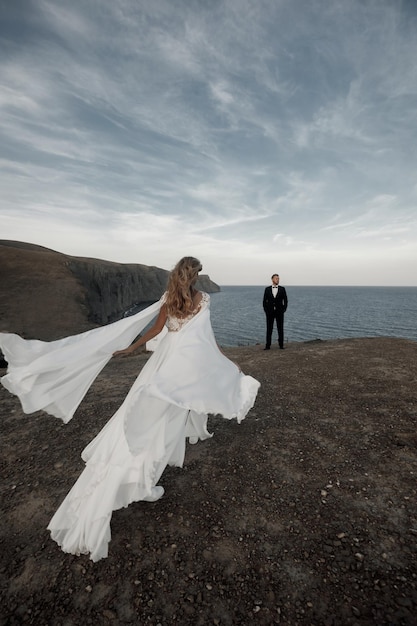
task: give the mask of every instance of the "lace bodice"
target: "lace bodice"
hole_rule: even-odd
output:
[[[202,291],[202,296],[201,300],[197,306],[192,313],[185,317],[181,318],[170,316],[168,316],[166,323],[169,332],[177,332],[199,312],[203,307],[208,305],[210,298],[208,294]]]

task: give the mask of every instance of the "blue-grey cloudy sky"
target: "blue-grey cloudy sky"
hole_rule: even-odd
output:
[[[16,0],[0,0],[0,238],[33,242],[70,254],[171,268],[182,255],[198,255],[211,278],[220,284],[267,284],[274,271],[285,285],[417,285],[417,3],[409,0]]]

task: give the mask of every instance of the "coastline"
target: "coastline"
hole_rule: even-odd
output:
[[[167,468],[160,482],[165,488],[165,496],[157,503],[137,503],[113,514],[109,558],[94,564],[86,558],[63,554],[46,532],[47,523],[82,468],[80,452],[116,410],[149,354],[142,351],[131,358],[110,362],[94,384],[73,420],[67,426],[44,414],[24,415],[17,400],[1,387],[2,519],[0,544],[3,556],[0,591],[4,624],[123,624],[138,623],[195,625],[216,624],[416,624],[417,602],[417,429],[417,343],[409,339],[375,338],[289,342],[283,352],[275,346],[267,353],[258,345],[221,348],[225,354],[262,383],[256,404],[241,425],[211,416],[209,425],[215,437],[187,448],[184,468]]]

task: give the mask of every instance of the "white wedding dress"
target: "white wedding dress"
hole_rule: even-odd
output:
[[[52,537],[64,551],[74,554],[88,553],[93,562],[107,556],[112,511],[128,506],[133,501],[156,501],[165,491],[157,483],[167,465],[183,466],[186,437],[193,443],[211,436],[207,429],[207,414],[219,414],[228,419],[235,418],[240,422],[253,405],[260,385],[257,380],[241,373],[235,365],[221,353],[216,343],[210,321],[209,296],[203,293],[202,302],[195,314],[186,319],[167,318],[168,330],[141,371],[121,406],[101,431],[82,452],[85,468],[48,525]],[[9,367],[1,382],[10,392],[18,396],[26,413],[43,410],[68,422],[95,378],[116,350],[127,347],[155,316],[164,300],[164,295],[160,301],[136,315],[88,332],[51,342],[24,340],[16,334],[0,333],[0,345]]]

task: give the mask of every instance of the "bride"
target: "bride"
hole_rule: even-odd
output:
[[[41,409],[67,422],[71,419],[93,380],[112,356],[121,357],[128,355],[160,333],[165,325],[168,331],[158,343],[156,350],[144,366],[119,409],[100,432],[82,452],[85,468],[47,526],[52,537],[66,553],[89,554],[93,562],[107,556],[112,512],[135,501],[155,501],[163,495],[165,489],[157,484],[167,464],[182,467],[185,454],[186,437],[192,444],[211,436],[207,429],[207,414],[220,414],[227,419],[236,418],[239,423],[253,406],[260,383],[255,379],[240,372],[239,368],[222,354],[216,343],[210,322],[209,295],[196,290],[194,285],[202,268],[199,260],[192,257],[183,257],[170,274],[167,290],[159,301],[138,314],[100,328],[52,342],[27,341],[14,334],[0,333],[0,346],[9,365],[6,376],[0,379],[5,388],[19,397],[24,412],[30,413]],[[157,316],[153,326],[131,345],[131,341]]]

